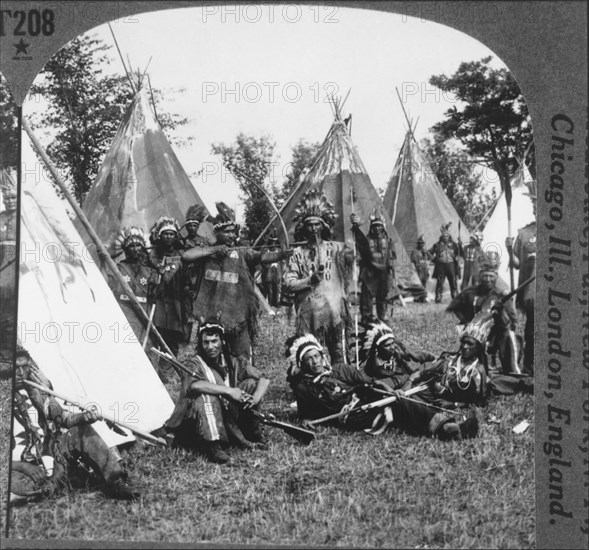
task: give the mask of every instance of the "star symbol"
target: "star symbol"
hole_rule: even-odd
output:
[[[16,55],[23,54],[28,55],[28,51],[27,50],[30,45],[30,44],[24,42],[23,38],[21,38],[19,42],[15,44],[13,44],[16,49]]]
[[[145,277],[141,277],[139,282],[140,282],[141,285],[144,286],[147,284],[147,279]]]
[[[129,283],[131,280],[130,276],[126,275],[122,277],[124,278],[122,279],[124,279],[126,283]]]

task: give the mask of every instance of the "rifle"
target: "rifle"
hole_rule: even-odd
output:
[[[149,433],[129,424],[119,421],[109,415],[103,414],[101,410],[98,416],[100,420],[104,420],[127,429],[137,435],[144,438],[149,441],[157,443],[166,446],[167,444],[163,439],[156,437]],[[89,407],[85,406],[42,385],[28,380],[24,380],[24,383],[38,389],[43,392],[58,398],[79,408],[84,411],[90,411]]]
[[[304,443],[308,444],[315,439],[315,435],[312,431],[284,422],[277,420],[270,415],[267,415],[253,409],[249,409],[261,422],[267,425],[281,429],[287,434]],[[171,356],[155,348],[151,348],[154,353],[170,362],[174,367],[192,376],[197,376],[195,372],[181,363]]]
[[[315,433],[309,430],[289,424],[288,423],[276,420],[273,415],[261,413],[253,409],[249,410],[264,424],[281,429],[286,433],[301,442],[307,445],[308,444],[315,439]]]
[[[308,422],[309,425],[315,425],[345,416],[357,411],[365,411],[377,408],[384,407],[398,399],[397,395],[392,395],[392,396],[372,402],[366,404],[355,408],[337,413],[318,419]],[[428,388],[424,385],[420,385],[402,392],[401,398],[402,397],[418,393]]]

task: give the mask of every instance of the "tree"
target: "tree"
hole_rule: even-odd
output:
[[[18,158],[17,110],[17,106],[9,89],[6,81],[0,73],[0,167],[16,169]]]
[[[273,212],[266,197],[256,186],[257,184],[269,194],[269,188],[266,182],[272,168],[272,160],[276,144],[270,136],[265,135],[259,138],[239,133],[233,145],[218,143],[211,144],[212,153],[221,157],[224,168],[235,178],[244,194],[241,198],[244,202],[245,210],[245,230],[248,240],[254,241],[270,221]]]
[[[298,183],[301,175],[305,169],[311,164],[317,153],[321,145],[319,142],[311,143],[303,139],[301,139],[291,148],[292,154],[292,159],[289,165],[289,169],[286,174],[284,183],[281,189],[276,192],[276,197],[279,208],[285,202]]]
[[[127,108],[135,94],[126,76],[103,74],[102,67],[109,63],[110,59],[107,53],[111,48],[98,39],[84,35],[70,42],[52,57],[45,66],[39,83],[33,87],[32,93],[41,95],[48,103],[47,109],[35,117],[32,124],[35,129],[47,129],[52,139],[47,151],[52,160],[69,181],[75,198],[81,205],[90,188]],[[187,121],[178,116],[164,113],[160,109],[157,116],[163,128],[173,129]],[[157,107],[161,94],[158,89],[154,94],[154,101]]]
[[[464,151],[452,146],[448,141],[443,139],[439,134],[434,134],[433,140],[426,138],[421,141],[420,145],[428,158],[430,166],[460,217],[465,223],[468,229],[473,232],[497,198],[495,189],[491,189],[490,193],[482,190],[482,179],[481,174],[476,172],[472,159]]]
[[[445,139],[454,138],[464,145],[468,153],[497,172],[502,190],[505,194],[509,206],[511,202],[511,192],[510,181],[533,139],[529,112],[523,96],[512,74],[504,68],[496,69],[490,67],[491,56],[476,61],[463,62],[452,76],[439,75],[430,77],[430,83],[446,92],[452,93],[460,103],[460,107],[454,106],[445,112],[445,120],[433,126],[433,130]]]

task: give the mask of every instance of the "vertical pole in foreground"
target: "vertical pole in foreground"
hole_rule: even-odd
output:
[[[358,333],[358,309],[359,305],[357,302],[356,306],[354,318],[355,344],[355,353],[356,369],[360,370],[359,369],[359,356]],[[354,246],[354,262],[353,269],[354,289],[356,301],[358,302],[358,284],[357,261],[357,249],[355,236],[352,231]],[[352,213],[355,214],[354,203],[353,188],[354,187],[350,186],[350,194]]]

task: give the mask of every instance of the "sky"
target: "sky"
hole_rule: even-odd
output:
[[[322,142],[333,120],[328,94],[347,98],[342,115],[352,114],[352,137],[375,187],[386,187],[408,127],[395,88],[399,90],[409,117],[418,122],[415,134],[419,141],[454,103],[453,98],[429,85],[428,80],[434,74],[452,74],[462,61],[473,61],[493,54],[495,67],[505,66],[487,47],[467,35],[445,26],[418,18],[357,9],[307,5],[243,6],[215,6],[175,9],[136,15],[112,22],[112,28],[126,62],[135,69],[148,70],[152,86],[164,91],[165,109],[188,118],[189,123],[174,132],[176,137],[190,140],[186,146],[175,146],[174,150],[207,207],[214,212],[214,203],[222,199],[241,213],[236,183],[220,168],[219,158],[211,154],[211,143],[232,143],[239,131],[253,136],[270,135],[276,143],[276,164],[272,172],[274,181],[280,184],[291,157],[290,148],[302,139]],[[104,71],[124,72],[108,24],[88,31],[112,46],[112,63]],[[485,177],[493,184],[496,176],[489,172]]]

